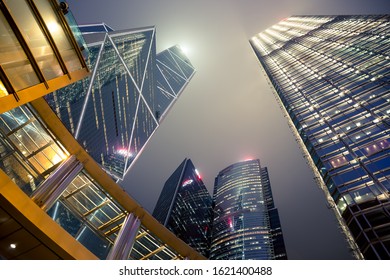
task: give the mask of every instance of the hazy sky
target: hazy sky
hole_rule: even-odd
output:
[[[176,0],[68,0],[70,7],[79,24],[105,22],[116,30],[156,25],[157,52],[179,43],[188,51],[188,55],[197,72],[188,86],[160,126],[125,180],[125,188],[147,211],[152,212],[165,181],[186,157],[190,158],[201,174],[208,189],[212,192],[215,177],[220,170],[235,162],[250,158],[260,158],[262,165],[268,167],[275,203],[279,210],[288,255],[290,259],[348,259],[352,257],[341,234],[332,211],[327,208],[324,195],[314,182],[313,175],[305,162],[283,115],[263,75],[248,42],[251,37],[290,15],[306,15],[367,14],[390,13],[390,0],[302,0],[298,1],[284,0],[196,0],[192,1]]]

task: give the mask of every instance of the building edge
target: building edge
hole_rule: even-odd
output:
[[[251,40],[249,40],[250,45],[253,53],[256,58],[257,62],[260,66],[261,71],[262,71],[273,94],[279,106],[282,111],[283,115],[287,120],[287,123],[299,147],[302,152],[306,163],[314,174],[314,179],[317,185],[323,192],[330,209],[332,209],[336,217],[336,219],[347,242],[350,247],[352,254],[356,259],[360,260],[364,259],[363,255],[360,250],[344,220],[338,210],[336,205],[328,191],[325,183],[314,162],[306,148],[305,144],[299,135],[290,116],[285,108],[282,104],[283,104],[278,93],[272,84],[272,81],[269,77],[266,70],[258,56],[255,50]]]

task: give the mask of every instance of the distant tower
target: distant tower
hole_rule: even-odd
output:
[[[166,182],[153,212],[153,216],[176,235],[193,248],[202,254],[207,257],[209,249],[209,240],[211,229],[212,205],[212,199],[203,182],[198,172],[190,159],[185,159]]]
[[[82,25],[80,29],[86,41],[89,52],[87,61],[92,73],[90,77],[55,92],[45,97],[49,104],[68,129],[96,161],[101,164],[105,171],[117,180],[122,180],[133,163],[142,151],[165,115],[183,91],[195,72],[194,68],[178,46],[174,46],[156,55],[155,32],[155,27],[149,27],[116,31],[104,23],[100,24]]]
[[[390,201],[389,197],[390,185],[390,86],[389,82],[390,64],[389,15],[366,15],[362,16],[294,16],[286,19],[253,37],[250,43],[266,75],[300,145],[330,206],[334,211],[354,253],[356,258],[377,259],[390,259]]]
[[[259,160],[249,160],[230,165],[219,173],[215,180],[214,195],[214,215],[210,255],[210,259],[225,260],[274,259],[287,259],[281,227],[278,212],[274,205],[267,168],[261,168]]]

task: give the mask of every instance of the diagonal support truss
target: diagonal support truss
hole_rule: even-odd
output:
[[[91,93],[93,85],[101,58],[105,43],[108,36],[107,34],[106,34],[99,50],[99,51],[96,63],[91,77],[85,100],[83,105],[81,114],[77,125],[76,130],[74,135],[76,139],[78,139],[79,133],[81,128],[82,122],[84,118],[86,109]]]
[[[177,96],[175,92],[170,84],[166,78],[163,72],[159,66],[158,64],[156,65],[158,69],[162,75],[164,79],[172,91],[172,92],[175,96],[175,97]]]
[[[151,113],[153,119],[158,126],[158,122],[157,120],[154,116],[154,114],[151,110],[142,93],[142,87],[140,88],[137,84],[129,69],[124,60],[122,56],[121,56],[117,47],[110,36],[108,36],[109,39],[114,48],[114,49],[118,56],[121,62],[125,68],[133,83],[141,97],[150,113]],[[143,86],[145,76],[147,69],[147,67],[146,66],[144,71],[142,85]],[[151,47],[149,49],[147,61],[149,60],[151,49]],[[153,39],[151,40],[151,44],[152,46],[153,40]],[[152,39],[154,36],[154,33],[153,31],[153,35]]]
[[[172,53],[168,48],[168,52],[172,59],[176,65],[180,70],[182,73],[184,77],[186,77],[187,80],[188,78],[185,74],[183,70],[177,62]]]
[[[184,74],[184,78],[181,74],[178,73],[174,70],[168,66],[164,63],[159,60],[157,60],[159,64],[160,63],[162,65],[163,65],[168,69],[178,76],[179,77],[184,80],[188,80],[187,79]],[[179,67],[179,68],[181,71],[183,70]]]

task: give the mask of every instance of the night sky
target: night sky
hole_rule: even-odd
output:
[[[214,179],[218,172],[233,163],[250,158],[259,158],[263,166],[268,167],[275,203],[278,208],[289,259],[352,259],[332,211],[326,205],[325,196],[316,184],[285,119],[265,79],[248,41],[251,37],[283,19],[293,15],[390,14],[390,0],[267,0],[198,0],[194,1],[172,0],[68,0],[69,6],[79,24],[104,22],[116,30],[156,25],[157,52],[179,43],[186,51],[197,72],[183,93],[164,120],[122,184],[128,193],[132,196],[148,211],[152,212],[166,180],[186,157],[190,158],[201,174],[208,189],[212,193]]]

